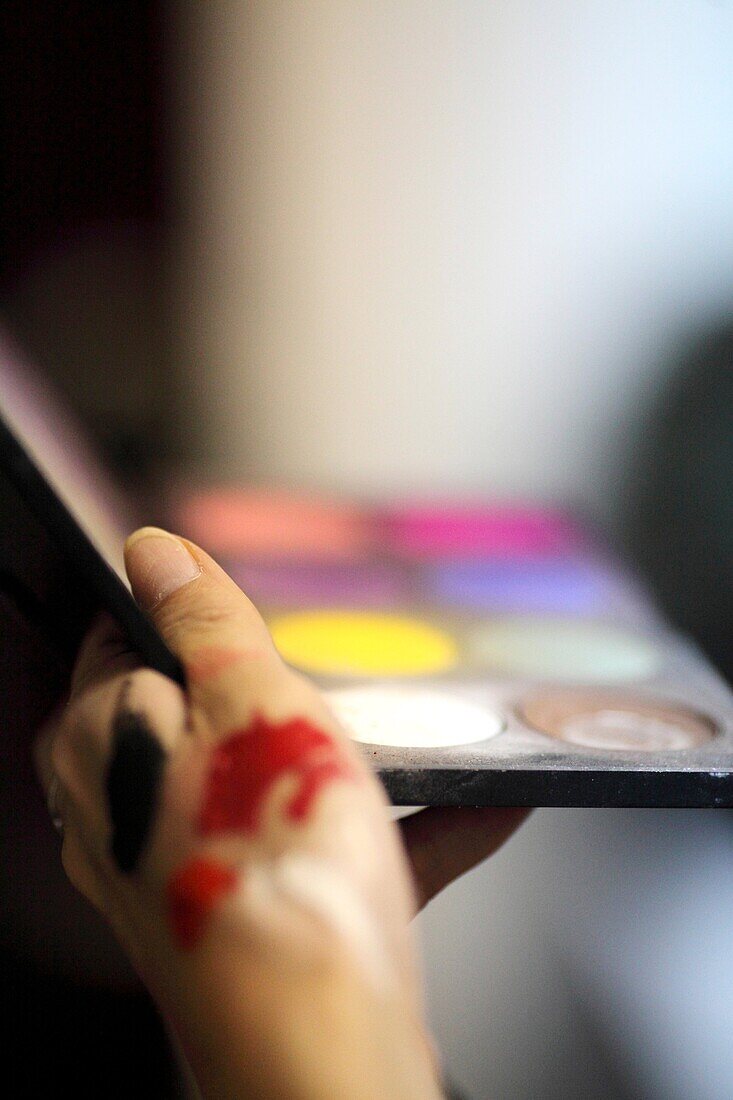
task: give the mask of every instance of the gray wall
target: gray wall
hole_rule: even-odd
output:
[[[186,369],[189,420],[202,455],[222,471],[382,493],[413,487],[574,496],[606,511],[624,448],[626,419],[659,382],[669,350],[680,337],[730,311],[733,294],[733,88],[730,78],[733,14],[730,4],[620,0],[485,3],[481,0],[383,3],[322,0],[317,3],[183,3],[179,37],[179,355]]]

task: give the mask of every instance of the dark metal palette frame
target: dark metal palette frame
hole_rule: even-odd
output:
[[[66,563],[67,585],[75,587],[80,621],[68,624],[70,636],[87,626],[89,609],[95,608],[107,610],[119,623],[132,645],[148,665],[184,686],[185,674],[181,664],[164,643],[151,622],[138,606],[121,579],[107,562],[55,491],[21,442],[0,415],[0,473],[6,477],[37,522],[48,543],[44,553],[52,548]],[[70,615],[74,608],[67,600]]]
[[[571,768],[531,768],[526,761],[511,770],[488,766],[474,770],[421,767],[403,768],[376,764],[378,774],[392,803],[397,806],[515,806],[569,808],[733,808],[733,788],[729,771],[654,771],[604,770],[583,771]]]

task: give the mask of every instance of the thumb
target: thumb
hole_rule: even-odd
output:
[[[152,619],[161,636],[185,665],[191,665],[203,651],[219,650],[250,651],[275,656],[276,651],[264,622],[254,606],[230,577],[202,550],[187,540],[155,527],[144,527],[131,535],[125,544],[125,565],[135,598]]]

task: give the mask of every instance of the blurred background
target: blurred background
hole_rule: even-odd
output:
[[[530,498],[576,504],[642,567],[671,618],[695,636],[723,672],[733,677],[733,8],[724,0],[541,2],[327,0],[94,4],[77,0],[6,1],[0,10],[3,195],[0,205],[0,306],[5,325],[30,358],[52,377],[124,482],[147,499],[151,520],[171,480],[283,483],[387,498],[408,493]],[[681,811],[540,811],[506,851],[432,904],[420,922],[431,1016],[449,1075],[469,1098],[717,1098],[731,1094],[733,835],[730,814]]]

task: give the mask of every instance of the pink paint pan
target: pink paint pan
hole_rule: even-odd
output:
[[[336,561],[363,557],[372,546],[373,530],[368,518],[360,507],[280,490],[248,490],[228,487],[203,490],[182,497],[175,510],[175,528],[216,555],[301,561],[310,559]]]

